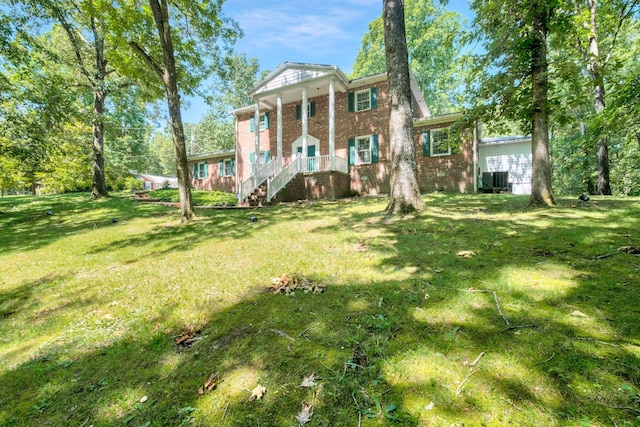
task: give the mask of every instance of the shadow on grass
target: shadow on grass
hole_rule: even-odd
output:
[[[297,294],[290,296],[256,293],[222,312],[204,302],[201,310],[210,314],[197,328],[199,338],[191,348],[178,348],[172,343],[180,331],[164,329],[163,320],[170,317],[169,307],[147,322],[138,324],[113,344],[71,352],[64,345],[1,375],[0,419],[7,425],[214,425],[273,426],[294,425],[303,401],[314,403],[312,425],[435,425],[459,422],[475,425],[517,425],[577,423],[635,425],[640,414],[640,331],[637,282],[632,279],[640,267],[638,258],[623,253],[596,259],[625,244],[633,244],[640,220],[626,204],[606,216],[607,223],[573,221],[571,207],[559,207],[551,223],[544,222],[555,211],[533,211],[530,223],[486,212],[473,210],[473,199],[452,203],[435,203],[429,212],[409,221],[385,223],[366,209],[341,214],[339,225],[315,229],[314,234],[374,228],[381,232],[375,237],[353,237],[352,244],[364,243],[363,260],[371,253],[382,254],[380,280],[368,283],[329,284],[325,294]],[[326,208],[261,210],[259,223],[246,224],[245,215],[212,213],[192,225],[122,240],[118,245],[142,245],[169,239],[171,250],[187,250],[185,239],[227,239],[294,218],[312,220],[326,215]],[[212,371],[221,375],[217,389],[199,397],[197,391]],[[530,275],[526,285],[512,286],[509,278],[517,268]],[[408,280],[384,280],[384,271],[408,269]],[[263,400],[249,402],[251,391],[258,383],[268,387]],[[314,373],[319,376],[317,387],[299,387],[304,377]],[[537,278],[556,274],[554,287],[544,287]],[[34,285],[19,300],[33,299],[39,285]],[[471,250],[477,255],[469,259],[456,256],[460,250]],[[527,327],[506,330],[506,318],[511,325]],[[489,293],[476,290],[495,290],[499,303]]]

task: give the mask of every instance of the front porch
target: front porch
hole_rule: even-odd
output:
[[[242,202],[258,190],[264,193],[265,202],[270,202],[278,195],[277,200],[284,201],[306,199],[316,199],[325,198],[334,199],[342,196],[349,191],[350,181],[347,160],[338,156],[324,155],[310,157],[299,155],[294,157],[288,165],[282,167],[282,162],[277,156],[266,163],[255,163],[250,177],[241,183],[238,195],[239,201]]]

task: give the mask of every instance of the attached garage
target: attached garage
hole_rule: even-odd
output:
[[[480,188],[487,192],[487,189],[508,190],[515,194],[531,194],[532,150],[531,137],[503,137],[482,139],[478,145],[478,149]]]

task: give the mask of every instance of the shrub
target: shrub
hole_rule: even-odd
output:
[[[237,199],[235,194],[227,192],[217,191],[191,190],[194,205],[199,206],[233,206],[237,205]],[[158,199],[161,201],[175,203],[179,202],[179,194],[177,189],[166,188],[149,192],[149,197]]]

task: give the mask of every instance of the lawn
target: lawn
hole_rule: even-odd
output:
[[[549,425],[640,426],[640,257],[617,249],[640,244],[640,198],[593,198],[594,203],[578,204],[578,199],[560,199],[557,208],[526,210],[527,198],[510,195],[424,195],[427,210],[413,217],[387,223],[383,216],[386,199],[290,204],[254,210],[196,210],[197,220],[182,226],[175,208],[139,203],[124,194],[89,202],[86,193],[43,197],[4,197],[0,203],[0,426],[354,426]],[[325,292],[274,293],[266,288],[286,273]]]

